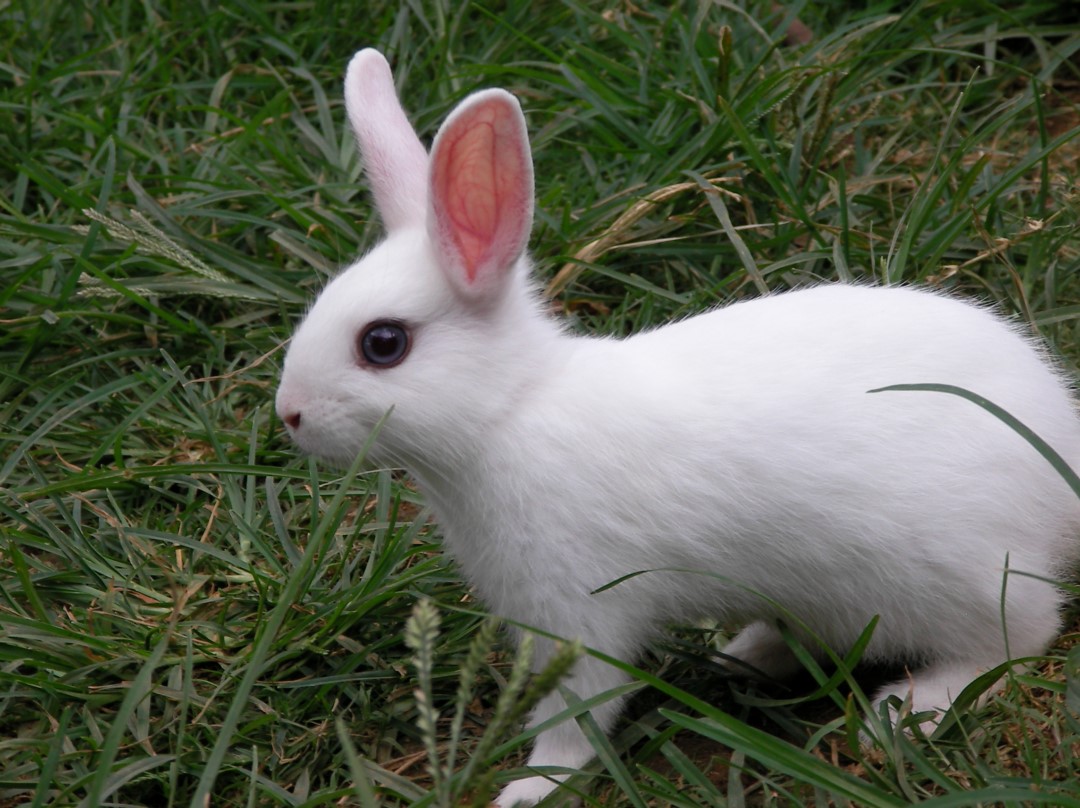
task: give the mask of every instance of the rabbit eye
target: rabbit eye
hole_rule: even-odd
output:
[[[398,364],[405,358],[410,346],[409,333],[401,323],[393,321],[378,321],[369,325],[362,333],[358,341],[359,352],[367,364],[382,367],[391,367]]]

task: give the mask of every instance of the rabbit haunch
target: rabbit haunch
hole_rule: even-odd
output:
[[[448,550],[492,612],[630,661],[666,624],[708,616],[747,625],[726,650],[771,675],[786,675],[798,666],[773,622],[788,613],[836,650],[848,648],[875,615],[881,618],[865,654],[870,659],[917,661],[921,667],[875,696],[911,695],[914,710],[942,710],[982,671],[1015,657],[1041,653],[1058,632],[1061,594],[1051,583],[1077,558],[1080,506],[1068,486],[1032,446],[988,412],[959,397],[930,392],[867,392],[896,383],[945,383],[970,389],[1007,409],[1080,467],[1080,425],[1067,385],[1035,345],[984,307],[917,289],[832,285],[742,302],[621,340],[570,335],[544,314],[531,287],[524,249],[532,222],[532,168],[524,121],[514,97],[493,89],[466,98],[445,121],[428,156],[401,111],[385,59],[363,50],[350,63],[345,98],[388,238],[329,284],[292,338],[277,399],[278,411],[302,449],[342,464],[353,460],[380,419],[393,408],[371,451],[375,460],[408,468],[434,507]],[[529,765],[579,767],[591,758],[592,748],[572,719],[539,734]],[[392,367],[374,366],[358,353],[365,332],[381,321],[396,323],[411,342],[405,359]],[[625,682],[623,672],[585,656],[565,684],[587,699]],[[551,791],[559,778],[536,776],[508,784],[498,804],[532,803]],[[530,721],[544,722],[566,706],[557,693],[541,702]],[[660,568],[692,568],[707,574],[652,572],[592,594],[621,575]],[[612,699],[592,711],[602,728],[611,728],[621,703]],[[551,654],[550,642],[538,640],[537,667]]]

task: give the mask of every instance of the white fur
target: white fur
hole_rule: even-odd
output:
[[[866,654],[874,660],[921,660],[924,667],[876,696],[912,693],[914,710],[944,709],[970,680],[1008,657],[1042,653],[1059,629],[1060,591],[1032,577],[1009,575],[1001,624],[1003,568],[1055,579],[1077,557],[1080,505],[1066,484],[1030,445],[989,413],[958,397],[932,392],[866,392],[899,383],[944,383],[967,388],[1007,408],[1080,469],[1080,424],[1066,384],[1034,345],[985,308],[917,289],[830,285],[742,302],[622,340],[570,336],[544,314],[529,287],[527,258],[504,261],[499,282],[475,297],[463,292],[457,261],[418,212],[328,286],[292,339],[277,400],[281,417],[303,416],[292,435],[304,450],[339,463],[349,463],[388,408],[395,408],[373,450],[376,460],[409,468],[435,509],[450,553],[492,612],[630,661],[667,624],[707,616],[748,627],[728,649],[767,673],[788,674],[796,666],[774,627],[779,603],[838,651],[850,646],[874,615],[881,617]],[[388,316],[412,325],[414,346],[403,364],[385,370],[357,365],[355,338],[365,324]],[[592,757],[591,747],[572,721],[540,734],[529,764],[580,767]],[[588,656],[578,663],[566,685],[584,699],[625,682],[618,670]],[[536,776],[507,786],[498,805],[533,804],[555,786]],[[660,571],[641,575],[596,595],[589,593],[627,573],[656,568],[692,568],[724,577]],[[537,724],[565,708],[560,695],[543,700],[531,720]],[[592,712],[602,728],[611,728],[621,704],[613,700]],[[362,98],[347,90],[354,126]],[[552,646],[541,639],[536,666],[543,666]],[[430,206],[397,202],[394,215]],[[522,129],[506,146],[528,150]],[[390,178],[374,178],[385,194]]]

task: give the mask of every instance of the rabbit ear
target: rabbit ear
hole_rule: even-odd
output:
[[[412,224],[422,224],[426,215],[427,171],[428,155],[406,117],[397,96],[390,67],[383,55],[374,49],[365,49],[358,52],[349,63],[345,80],[345,99],[348,116],[360,147],[366,173],[373,189],[376,206],[388,231]]]
[[[440,129],[433,144],[431,157],[428,226],[449,279],[466,297],[477,299],[497,297],[510,270],[527,245],[533,217],[533,168],[524,118],[516,98],[502,90],[486,90],[470,96],[457,107]]]

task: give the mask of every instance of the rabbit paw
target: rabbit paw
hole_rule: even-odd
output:
[[[534,776],[512,782],[502,791],[494,804],[495,808],[524,808],[536,805],[541,800],[547,797],[559,786],[553,779],[538,776]],[[562,808],[572,808],[580,804],[580,800],[568,794],[563,800],[557,800],[554,804]]]

